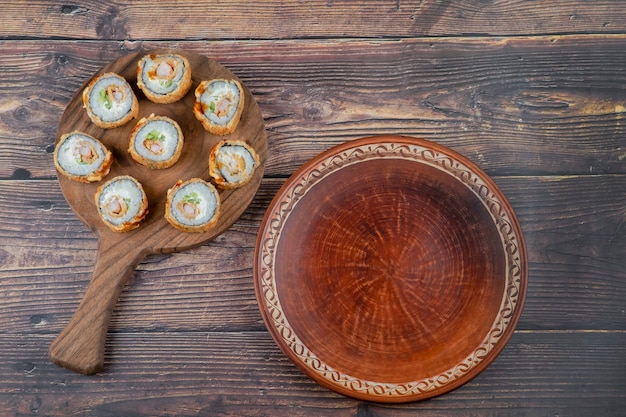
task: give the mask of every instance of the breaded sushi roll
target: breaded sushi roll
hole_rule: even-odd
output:
[[[186,95],[192,84],[190,63],[185,57],[177,54],[150,54],[143,57],[137,64],[137,84],[149,100],[156,103],[171,103],[179,100]]]
[[[245,142],[240,140],[224,140],[217,143],[212,149],[209,156],[209,173],[219,188],[226,189],[232,189],[240,187],[247,183],[251,178],[255,170],[259,164],[259,157],[253,148]]]
[[[73,180],[86,183],[99,181],[109,173],[113,158],[111,153],[100,141],[89,135],[78,131],[73,132],[62,135],[54,150],[54,162],[55,166],[60,173]]]
[[[116,232],[124,232],[132,230],[138,227],[140,223],[148,213],[148,204],[147,197],[141,184],[133,177],[127,175],[123,175],[114,178],[99,187],[95,196],[95,202],[101,219],[110,229]]]
[[[94,78],[83,91],[82,97],[84,106],[91,121],[99,127],[106,129],[112,129],[123,125],[138,115],[138,101],[130,85],[124,78],[117,74],[113,73],[104,73]]]
[[[133,159],[137,162],[152,169],[163,169],[172,166],[179,158],[181,154],[184,140],[182,131],[177,122],[165,116],[156,116],[152,114],[148,117],[141,118],[131,133],[129,143],[128,151]]]
[[[235,130],[240,119],[244,106],[244,92],[240,83],[236,80],[215,79],[208,81],[204,81],[199,84],[195,91],[195,101],[193,110],[196,117],[202,124],[205,129],[211,133],[216,135],[221,136],[231,133]]]
[[[204,232],[209,230],[216,225],[219,217],[220,207],[220,197],[218,192],[212,184],[198,178],[194,178],[184,182],[180,179],[172,188],[168,189],[165,210],[165,218],[171,225],[180,230],[187,232]]]

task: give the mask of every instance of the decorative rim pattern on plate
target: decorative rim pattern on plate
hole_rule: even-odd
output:
[[[291,351],[308,373],[321,384],[351,396],[378,401],[397,402],[428,398],[451,390],[463,384],[485,368],[489,364],[485,361],[488,357],[495,358],[507,342],[518,319],[525,295],[526,268],[523,236],[513,220],[515,216],[498,188],[479,168],[456,153],[423,140],[395,136],[385,137],[381,136],[352,141],[347,148],[333,153],[334,148],[321,154],[313,165],[306,166],[286,183],[277,195],[283,198],[272,203],[259,236],[257,262],[257,279],[259,303],[266,314],[266,324],[272,327],[274,337],[279,337],[283,347]],[[303,343],[292,327],[285,314],[278,296],[274,268],[278,244],[283,229],[293,209],[312,187],[331,173],[347,166],[376,158],[403,159],[429,165],[455,178],[476,195],[488,211],[498,231],[506,257],[506,269],[505,286],[498,313],[482,342],[460,363],[456,364],[442,373],[406,383],[389,383],[356,378],[328,365]]]

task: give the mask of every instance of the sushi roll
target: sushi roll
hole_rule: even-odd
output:
[[[129,143],[128,152],[135,161],[152,169],[162,169],[167,168],[176,163],[182,153],[183,141],[183,134],[180,127],[176,121],[164,116],[156,116],[152,113],[149,117],[140,119],[131,133]]]
[[[212,149],[209,156],[209,173],[219,188],[226,189],[232,189],[240,187],[247,183],[251,179],[253,174],[259,163],[259,157],[253,148],[242,140],[224,140],[217,143]]]
[[[124,232],[132,230],[138,227],[140,223],[148,213],[148,203],[147,198],[142,186],[137,180],[130,176],[123,175],[114,178],[99,187],[95,196],[95,202],[101,219],[110,229],[116,232]]]
[[[113,158],[111,152],[98,140],[93,137],[78,131],[73,132],[62,135],[54,150],[54,162],[55,166],[60,173],[73,180],[86,183],[99,181],[109,173]]]
[[[186,95],[192,84],[190,63],[185,57],[175,54],[150,54],[143,57],[137,64],[137,84],[149,100],[156,103],[171,103],[179,100]]]
[[[220,207],[220,198],[217,190],[212,184],[198,178],[194,178],[184,182],[180,179],[172,188],[168,189],[165,208],[165,218],[171,225],[180,230],[187,232],[204,232],[209,230],[216,225],[219,217]]]
[[[138,101],[129,83],[122,77],[114,73],[104,73],[92,79],[82,93],[83,104],[91,121],[99,127],[106,129],[112,129],[123,125],[138,115]]]
[[[216,135],[221,136],[231,133],[235,130],[240,119],[244,106],[244,93],[241,85],[237,80],[215,79],[208,81],[204,81],[199,84],[195,91],[195,101],[193,109],[195,116],[202,124],[205,129],[211,133]]]

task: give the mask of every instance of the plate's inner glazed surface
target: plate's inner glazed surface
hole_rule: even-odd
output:
[[[431,149],[428,142],[398,138],[394,141],[374,139],[343,145],[311,162],[285,184],[267,212],[258,242],[256,266],[257,294],[268,328],[281,348],[308,374],[322,384],[347,395],[378,401],[406,401],[437,395],[464,383],[491,362],[509,337],[519,314],[526,283],[522,236],[511,210],[495,185],[484,174],[460,156]]]
[[[312,187],[290,214],[290,222],[301,226],[285,229],[277,249],[276,259],[294,259],[276,265],[278,295],[295,331],[306,345],[316,346],[315,354],[332,367],[354,369],[353,377],[404,383],[428,372],[444,372],[450,361],[460,362],[481,342],[491,325],[475,318],[497,315],[503,287],[504,264],[502,249],[492,250],[488,244],[499,239],[496,227],[474,227],[492,222],[477,197],[464,187],[455,186],[453,177],[439,177],[435,168],[429,167],[416,176],[411,161],[378,159],[347,167],[332,174],[335,178]],[[363,362],[376,363],[375,367],[360,367]],[[445,361],[441,356],[442,349],[446,350]]]

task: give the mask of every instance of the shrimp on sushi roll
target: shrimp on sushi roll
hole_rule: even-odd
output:
[[[215,187],[210,183],[198,178],[194,178],[184,182],[180,180],[171,188],[168,190],[165,208],[165,218],[170,224],[181,231],[190,232],[204,232],[209,230],[216,225],[219,217],[220,207],[220,197]]]
[[[244,92],[240,83],[236,80],[218,79],[208,81],[204,81],[199,84],[195,91],[195,101],[193,109],[195,116],[202,124],[205,129],[214,135],[221,136],[232,133],[236,128],[242,114],[244,106]]]
[[[60,173],[73,180],[86,183],[99,181],[109,173],[113,158],[111,153],[100,141],[89,135],[78,131],[73,132],[62,135],[54,150],[54,162],[55,166]]]
[[[182,153],[183,141],[183,134],[181,129],[177,122],[165,116],[156,116],[152,113],[149,117],[140,119],[131,133],[129,143],[128,151],[133,159],[137,162],[152,169],[162,169],[167,168],[176,163]]]
[[[209,156],[209,173],[219,188],[226,189],[232,189],[240,187],[247,183],[251,179],[253,174],[259,163],[259,159],[257,154],[251,146],[245,142],[240,140],[224,140],[217,143],[212,149]]]
[[[92,80],[83,91],[82,97],[84,106],[91,121],[99,127],[106,129],[110,129],[122,126],[138,115],[138,101],[130,85],[124,78],[117,74],[108,72],[100,75]]]
[[[114,178],[99,187],[95,196],[95,201],[99,215],[103,222],[112,230],[116,232],[124,232],[132,230],[138,227],[140,223],[148,213],[148,204],[147,197],[141,184],[133,177],[127,175],[123,175]]]
[[[192,84],[190,63],[185,57],[177,54],[150,54],[143,57],[137,64],[137,84],[149,100],[156,103],[170,103],[178,101],[186,95]]]

